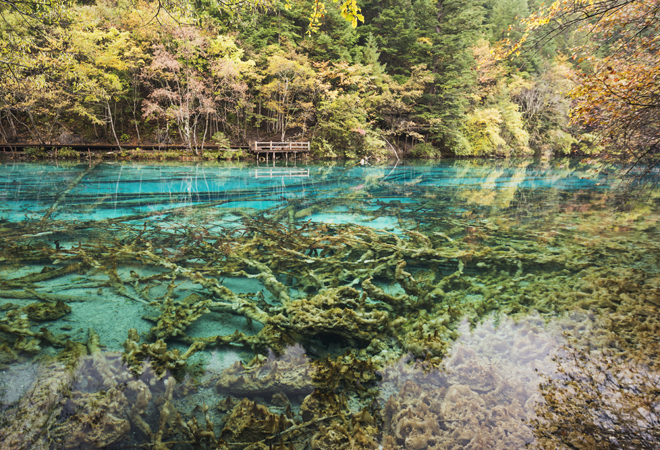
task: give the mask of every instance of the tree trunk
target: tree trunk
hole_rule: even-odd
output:
[[[112,113],[109,101],[109,99],[106,99],[106,105],[108,114],[109,122],[111,129],[117,145],[120,151],[123,151],[119,140],[116,134],[114,123],[112,116]]]

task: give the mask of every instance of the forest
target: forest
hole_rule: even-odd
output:
[[[0,141],[9,146],[20,142],[38,145],[107,143],[117,145],[180,144],[199,157],[209,145],[228,148],[255,140],[311,141],[313,155],[320,158],[388,158],[396,154],[411,157],[475,156],[502,157],[599,154],[603,157],[646,158],[657,150],[660,134],[658,125],[660,37],[660,0],[560,0],[549,6],[538,0],[349,0],[342,4],[315,0],[152,2],[133,0],[50,0],[27,2],[0,0]]]

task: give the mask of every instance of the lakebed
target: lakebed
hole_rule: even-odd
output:
[[[658,439],[660,308],[658,204],[654,192],[623,209],[615,209],[615,183],[590,161],[460,160],[383,166],[344,164],[270,166],[247,164],[5,164],[0,167],[0,440],[2,448],[165,448],[426,449],[560,447],[570,443],[581,448],[642,448]]]

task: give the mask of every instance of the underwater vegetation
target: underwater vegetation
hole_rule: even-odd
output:
[[[0,223],[0,413],[0,449],[144,448],[149,449],[405,449],[570,448],[614,448],[626,438],[642,447],[658,440],[660,327],[660,245],[654,201],[622,214],[609,212],[606,192],[503,189],[490,196],[445,187],[370,181],[346,194],[287,200],[257,211],[220,201],[98,220],[58,220],[54,209],[43,219]],[[314,220],[320,214],[350,214],[361,217],[360,223],[330,223]],[[116,333],[99,333],[85,314],[100,314]],[[394,226],[382,228],[367,225],[385,219]]]

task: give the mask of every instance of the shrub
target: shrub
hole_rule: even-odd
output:
[[[493,155],[509,157],[513,154],[519,156],[533,153],[528,147],[529,135],[524,128],[522,115],[518,110],[518,106],[508,101],[504,101],[492,107],[476,109],[466,116],[465,127],[466,135],[469,146],[463,149],[464,153],[455,152],[459,156],[489,156]]]
[[[232,151],[216,150],[204,150],[204,159],[211,161],[214,160],[224,160],[229,161],[234,160],[238,160],[247,155],[245,153],[243,150]]]
[[[430,143],[419,143],[413,147],[410,152],[410,156],[414,158],[429,159],[434,159],[441,158],[441,152],[437,149]]]
[[[226,135],[222,132],[215,132],[211,138],[211,139],[215,144],[221,148],[224,148],[229,149],[231,145],[229,138],[225,136]]]
[[[474,111],[466,117],[465,125],[467,132],[467,137],[470,144],[470,156],[482,156],[500,153],[501,149],[507,144],[500,134],[503,119],[501,112],[496,108],[482,108]],[[464,157],[469,155],[460,155]]]
[[[311,146],[311,152],[314,157],[325,158],[336,158],[340,155],[335,154],[333,146],[324,138],[319,138],[312,141]]]
[[[42,147],[26,147],[24,150],[24,154],[32,159],[43,158],[47,157],[47,153],[45,149]]]
[[[58,158],[69,159],[78,159],[79,157],[79,153],[72,148],[70,147],[63,147],[57,151],[57,156]]]

